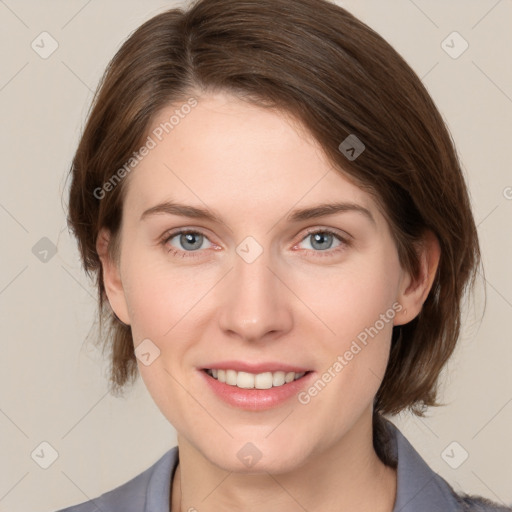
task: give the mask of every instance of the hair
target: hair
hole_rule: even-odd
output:
[[[101,263],[95,245],[100,228],[106,227],[112,236],[108,252],[118,262],[120,229],[127,179],[122,179],[99,199],[97,193],[132,156],[133,152],[142,145],[157,114],[164,108],[212,92],[227,92],[243,100],[290,115],[315,138],[336,170],[372,195],[389,224],[401,264],[415,279],[420,271],[418,252],[427,229],[436,234],[442,254],[432,286],[419,314],[405,325],[393,329],[388,367],[374,401],[374,414],[395,414],[407,408],[420,417],[427,406],[437,406],[437,384],[440,372],[455,348],[461,326],[461,305],[466,291],[473,287],[480,260],[479,242],[465,180],[450,133],[421,80],[401,56],[379,34],[344,9],[326,0],[199,0],[185,9],[172,9],[152,17],[131,34],[108,65],[98,87],[71,166],[68,224],[76,237],[85,271],[97,279],[100,328],[105,320],[111,328],[102,345],[111,349],[110,381],[113,392],[121,390],[129,380],[134,381],[138,373],[130,326],[121,323],[107,304]],[[338,147],[351,134],[365,144],[365,149],[356,159],[349,159]]]

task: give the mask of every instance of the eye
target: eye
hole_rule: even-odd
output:
[[[205,234],[198,231],[188,230],[182,230],[175,232],[166,234],[161,242],[168,250],[168,251],[176,256],[187,257],[197,257],[194,253],[203,248],[203,241],[208,240]],[[172,239],[177,239],[177,246],[171,243]]]
[[[309,230],[307,235],[302,240],[302,242],[310,239],[310,245],[313,249],[306,248],[306,249],[317,253],[326,252],[325,256],[331,255],[345,249],[350,244],[347,238],[343,237],[336,232],[326,229]],[[333,244],[337,240],[339,243],[332,249]]]
[[[203,247],[203,243],[209,239],[200,231],[183,229],[170,233],[166,233],[163,237],[161,244],[166,248],[167,252],[180,257],[197,257],[200,250],[209,247]],[[330,256],[343,250],[350,245],[349,240],[336,232],[328,229],[318,229],[309,231],[300,243],[310,239],[310,248],[306,248],[307,251],[316,253],[319,256]],[[332,246],[337,240],[339,245]],[[176,239],[175,243],[171,242]]]

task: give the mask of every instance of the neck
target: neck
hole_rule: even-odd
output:
[[[333,446],[309,459],[306,463],[291,471],[274,475],[267,472],[244,474],[225,471],[211,463],[185,439],[178,435],[179,461],[172,484],[171,512],[237,510],[248,512],[258,512],[272,502],[273,508],[286,512],[301,510],[329,512],[344,510],[359,512],[370,510],[377,512],[392,512],[396,497],[396,470],[385,465],[376,454],[373,447],[371,415],[361,418],[348,433]]]

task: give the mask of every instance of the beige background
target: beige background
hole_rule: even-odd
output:
[[[2,239],[0,282],[0,315],[3,334],[0,373],[0,512],[50,511],[93,498],[140,473],[176,443],[175,432],[153,403],[141,381],[122,400],[108,395],[102,356],[86,341],[95,315],[95,292],[79,264],[77,250],[65,227],[65,179],[93,91],[105,66],[129,33],[150,17],[177,4],[169,1],[74,1],[0,0],[0,34],[2,49],[0,80],[0,105],[2,116],[0,190],[0,232]],[[356,0],[339,2],[384,36],[406,59],[423,80],[447,122],[456,143],[468,178],[486,267],[487,308],[481,325],[478,311],[468,310],[459,347],[447,370],[441,397],[449,405],[429,411],[426,420],[406,415],[392,419],[430,465],[457,489],[475,493],[512,505],[512,377],[511,366],[512,342],[508,322],[512,315],[512,241],[510,223],[512,212],[511,134],[512,102],[511,34],[512,4],[511,0],[413,0]],[[30,47],[43,30],[49,32],[60,46],[45,60]],[[47,469],[42,469],[30,456],[45,440],[58,452],[58,459]],[[440,45],[455,30],[470,44],[467,50],[455,60]],[[460,444],[452,458],[457,459],[465,449],[470,457],[455,470],[440,455],[453,440]],[[58,248],[44,263],[31,250],[45,236]],[[455,39],[453,50],[461,49],[461,41]],[[482,306],[482,292],[476,306]]]

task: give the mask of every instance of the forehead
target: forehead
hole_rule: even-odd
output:
[[[217,94],[199,98],[194,108],[182,108],[186,102],[173,104],[161,110],[154,119],[148,132],[152,149],[143,157],[130,175],[126,200],[131,209],[141,212],[157,202],[173,198],[183,202],[208,205],[216,209],[229,209],[257,214],[274,210],[291,209],[294,205],[343,201],[356,202],[374,212],[376,208],[371,197],[346,176],[333,167],[314,138],[287,114],[247,103],[227,94]]]

